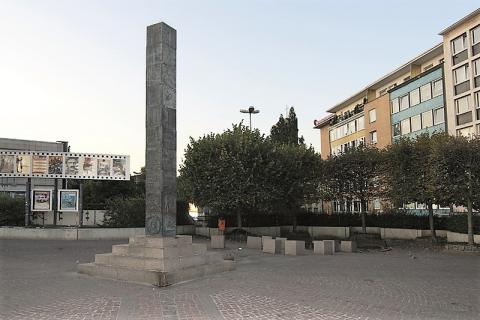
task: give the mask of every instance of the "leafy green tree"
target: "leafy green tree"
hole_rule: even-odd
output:
[[[284,118],[281,114],[277,123],[271,127],[270,139],[276,143],[287,144],[293,144],[295,145],[304,143],[304,139],[303,136],[299,138],[298,135],[298,120],[295,113],[294,107],[290,107],[288,118]]]
[[[338,155],[333,156],[328,159],[326,164],[327,176],[327,184],[334,198],[339,199],[343,199],[348,202],[358,200],[360,201],[360,209],[362,220],[362,230],[366,233],[366,220],[365,216],[367,212],[368,203],[374,197],[378,195],[378,169],[380,161],[380,155],[377,149],[370,146],[360,145],[359,147],[353,148],[349,148],[344,152]]]
[[[385,177],[383,186],[387,196],[394,204],[398,206],[405,203],[415,202],[425,204],[428,210],[432,241],[437,241],[434,221],[433,204],[440,204],[441,200],[439,196],[439,186],[436,180],[437,170],[437,163],[433,156],[434,146],[443,144],[448,138],[446,134],[423,134],[418,136],[415,140],[404,138],[387,147],[384,153],[385,159],[383,166]]]
[[[24,225],[25,213],[25,197],[13,198],[5,194],[0,194],[0,226],[20,226]]]
[[[311,148],[306,147],[275,143],[261,135],[258,130],[252,131],[240,124],[220,134],[209,134],[197,140],[192,138],[186,150],[184,162],[180,169],[180,179],[187,199],[191,199],[197,205],[203,207],[210,207],[215,212],[221,214],[235,214],[237,218],[237,226],[242,228],[241,215],[247,212],[265,213],[272,212],[281,208],[290,208],[299,206],[313,187],[304,177],[314,176],[314,167],[318,158]]]
[[[433,155],[435,166],[436,175],[435,175],[438,194],[442,203],[452,203],[467,207],[468,231],[468,243],[474,245],[473,226],[473,209],[480,209],[480,138],[477,137],[469,140],[464,137],[453,137],[449,136],[441,143],[435,144]]]
[[[272,153],[272,157],[277,165],[271,169],[270,183],[275,186],[274,190],[276,199],[275,203],[278,208],[274,211],[281,212],[293,213],[293,226],[295,231],[297,223],[297,214],[303,204],[315,202],[319,199],[319,183],[318,179],[321,163],[321,159],[311,146],[307,148],[305,145],[281,144],[275,144]]]
[[[114,197],[106,200],[106,211],[103,225],[109,227],[115,227],[119,228],[126,227],[145,227],[145,201],[144,197],[135,197],[137,198],[129,197]]]

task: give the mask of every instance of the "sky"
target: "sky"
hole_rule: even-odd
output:
[[[287,107],[294,106],[299,123],[300,134],[319,152],[319,131],[313,128],[313,120],[326,116],[326,110],[426,50],[441,42],[440,31],[477,8],[479,2],[470,0],[437,1],[299,0],[188,1],[56,0],[0,0],[0,137],[47,141],[68,140],[72,151],[93,153],[126,154],[131,156],[131,171],[139,171],[145,160],[145,50],[147,26],[162,21],[177,29],[177,164],[181,162],[190,137],[197,138],[211,132],[220,132],[243,120],[248,125],[248,116],[238,111],[252,105],[261,111],[252,117],[253,126],[266,135]]]

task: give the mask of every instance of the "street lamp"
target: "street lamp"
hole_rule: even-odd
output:
[[[255,109],[255,107],[253,106],[251,106],[247,109],[241,109],[240,112],[243,113],[247,113],[249,114],[250,122],[250,130],[252,130],[252,126],[251,117],[253,112],[253,114],[257,114],[261,111]]]

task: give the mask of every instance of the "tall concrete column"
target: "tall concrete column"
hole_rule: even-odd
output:
[[[146,235],[152,235],[164,237],[174,237],[176,233],[176,30],[162,22],[147,27],[146,68],[146,224],[145,229]]]

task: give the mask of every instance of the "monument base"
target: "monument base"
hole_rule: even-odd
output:
[[[181,236],[166,238],[151,236],[137,236],[129,238],[129,244],[113,245],[111,254],[95,254],[95,263],[78,264],[78,272],[97,277],[150,284],[162,287],[202,277],[206,275],[229,271],[234,269],[234,261],[224,260],[222,253],[208,252],[206,244],[192,244],[192,236]]]

